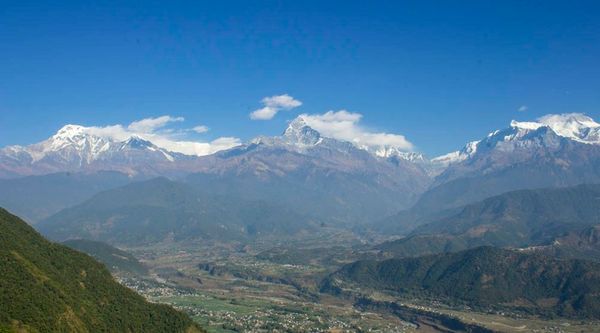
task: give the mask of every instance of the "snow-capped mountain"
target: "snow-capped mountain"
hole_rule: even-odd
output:
[[[190,182],[200,184],[205,190],[254,200],[259,199],[316,211],[314,215],[325,216],[337,221],[356,221],[365,220],[370,216],[382,216],[412,204],[427,187],[431,180],[422,165],[412,162],[419,158],[396,150],[383,156],[360,148],[351,143],[322,136],[319,132],[307,125],[303,118],[299,117],[279,136],[257,138],[245,144],[205,156],[192,156],[171,152],[139,137],[131,136],[121,141],[99,134],[91,128],[74,125],[67,125],[45,141],[27,146],[11,146],[0,150],[0,177],[14,177],[22,175],[40,175],[58,172],[94,173],[98,171],[116,171],[135,176],[157,176],[162,175],[182,179],[186,177]]]
[[[205,190],[255,200],[263,200],[291,206],[339,221],[363,221],[391,214],[417,202],[417,206],[430,211],[455,207],[510,190],[542,187],[571,185],[588,182],[600,182],[600,124],[581,114],[547,115],[534,122],[512,122],[507,128],[495,131],[480,140],[468,143],[462,150],[429,160],[419,153],[406,152],[392,147],[369,148],[323,136],[301,117],[291,122],[281,136],[259,137],[245,144],[205,156],[191,156],[166,150],[140,137],[132,136],[119,140],[99,134],[88,127],[67,124],[47,140],[28,146],[12,146],[0,149],[0,177],[15,177],[23,175],[41,175],[58,172],[93,173],[99,171],[118,171],[129,175],[177,177],[202,186]]]
[[[452,152],[447,154],[436,157],[431,160],[432,163],[441,167],[444,168],[448,167],[451,164],[457,163],[465,160],[472,156],[477,150],[477,144],[481,141],[473,141],[466,144],[461,150]]]
[[[518,122],[514,121],[511,123],[511,127],[534,130],[546,126],[552,129],[557,135],[580,142],[590,144],[600,144],[600,124],[596,122],[591,118],[583,114],[571,113],[573,114],[549,115],[542,117],[536,122]]]
[[[534,122],[524,122],[512,121],[509,127],[492,132],[483,139],[469,143],[461,151],[455,152],[433,159],[433,163],[447,163],[447,167],[434,181],[431,189],[424,193],[418,204],[428,209],[432,207],[449,208],[458,206],[511,190],[558,186],[566,186],[579,184],[600,182],[600,125],[591,118],[581,114],[546,115]]]
[[[357,222],[384,216],[411,205],[427,187],[431,179],[420,165],[403,159],[395,162],[377,156],[348,142],[323,137],[320,133],[309,126],[300,118],[290,123],[282,135],[273,137],[259,137],[246,144],[208,156],[199,157],[198,172],[188,177],[188,181],[224,195],[233,195],[248,199],[258,199],[294,207],[301,211],[313,213],[318,216],[326,216],[341,223]]]
[[[513,120],[508,128],[491,132],[487,137],[481,140],[469,142],[460,150],[443,155],[432,159],[433,163],[447,166],[464,161],[470,158],[475,154],[480,143],[488,147],[493,147],[502,150],[509,150],[518,146],[531,145],[533,137],[530,133],[541,133],[548,129],[558,136],[582,143],[598,145],[600,142],[600,124],[596,122],[591,118],[585,115],[576,113],[569,114],[546,115],[533,122],[521,122]]]
[[[159,174],[164,171],[174,169],[170,164],[179,159],[186,159],[185,155],[174,153],[158,147],[152,143],[137,136],[132,136],[122,141],[94,134],[89,128],[76,125],[66,125],[45,141],[27,146],[10,146],[0,150],[0,175],[8,176],[44,174],[63,171],[86,172],[105,170],[118,171],[133,175],[142,173]]]
[[[132,175],[161,175],[182,174],[206,169],[204,163],[207,159],[192,155],[186,155],[168,150],[140,137],[133,135],[123,140],[119,140],[101,134],[93,128],[76,125],[66,125],[45,141],[27,146],[11,146],[0,149],[0,177],[12,177],[24,175],[38,175],[64,171],[81,172],[93,172],[101,170],[119,171]],[[421,154],[404,152],[390,147],[383,150],[369,151],[364,147],[360,148],[351,143],[323,137],[319,132],[308,126],[302,116],[292,121],[281,136],[267,137],[259,137],[233,151],[249,149],[257,145],[275,147],[306,155],[319,154],[327,150],[349,153],[353,152],[355,156],[364,159],[367,154],[383,160],[387,159],[398,164],[397,160],[421,163],[426,160]],[[324,164],[329,157],[323,154]],[[232,152],[222,151],[221,153],[228,154]]]
[[[289,149],[294,149],[300,152],[308,152],[317,146],[326,147],[345,151],[358,149],[367,152],[373,156],[382,159],[398,160],[398,159],[417,163],[426,162],[427,160],[423,154],[414,152],[408,152],[393,146],[382,146],[378,147],[360,146],[350,142],[338,140],[322,136],[319,132],[309,126],[303,117],[299,116],[291,122],[281,136],[271,137],[266,137],[262,136],[254,139],[250,143],[257,144],[261,144],[286,146]]]
[[[302,118],[298,118],[291,122],[281,136],[267,137],[259,137],[246,144],[223,151],[210,156],[201,157],[200,160],[211,161],[203,164],[211,170],[218,167],[218,171],[222,173],[231,168],[238,170],[239,165],[235,162],[232,166],[222,165],[225,160],[231,161],[237,159],[248,166],[253,163],[257,164],[252,172],[259,174],[282,174],[291,170],[295,170],[298,165],[307,164],[312,164],[324,167],[351,172],[358,170],[365,173],[391,169],[410,171],[409,174],[422,173],[421,167],[405,158],[399,163],[392,163],[387,159],[379,157],[364,149],[359,148],[349,142],[324,137],[317,131],[307,125]]]
[[[307,125],[305,121],[300,116],[290,123],[281,136],[268,137],[266,136],[260,136],[250,141],[250,145],[262,145],[286,147],[288,149],[295,150],[299,152],[304,152],[314,147],[323,143],[325,138],[321,137],[321,134]]]

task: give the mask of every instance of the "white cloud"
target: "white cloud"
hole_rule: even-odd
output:
[[[110,138],[114,140],[121,141],[126,140],[132,136],[137,136],[149,141],[162,148],[175,152],[191,155],[203,156],[211,154],[221,150],[227,149],[241,144],[240,139],[233,137],[221,137],[209,142],[190,141],[180,138],[191,131],[202,133],[208,131],[208,127],[201,125],[195,127],[191,129],[185,129],[181,130],[165,127],[174,122],[183,122],[184,118],[165,115],[157,118],[148,118],[132,122],[127,127],[119,124],[103,127],[87,127],[86,131],[91,134]]]
[[[250,114],[250,118],[253,120],[268,120],[273,118],[279,110],[275,108],[269,107],[265,107],[254,111]]]
[[[290,109],[301,106],[302,102],[293,98],[287,94],[282,95],[267,97],[263,98],[262,103],[269,107],[272,107],[286,109]]]
[[[203,125],[199,125],[194,127],[193,126],[192,130],[197,133],[205,133],[209,131],[209,128],[207,126]]]
[[[519,107],[518,110],[520,112],[524,112],[528,110],[528,107],[525,105],[523,105]]]
[[[297,107],[301,106],[302,102],[293,98],[293,97],[287,94],[285,94],[262,98],[263,107],[254,111],[250,114],[250,118],[254,120],[268,120],[273,118],[279,111],[286,110],[290,110]]]
[[[135,121],[128,125],[128,129],[134,132],[150,133],[156,130],[165,126],[171,122],[180,122],[184,121],[184,117],[174,117],[166,115],[155,118],[148,118],[137,121]]]
[[[200,156],[209,155],[219,151],[237,146],[241,144],[240,139],[232,137],[221,137],[209,142],[185,141],[174,141],[168,138],[162,137],[156,137],[148,139],[158,146],[167,150],[182,153],[188,155],[193,155]]]
[[[299,116],[311,127],[320,132],[323,136],[351,142],[359,147],[370,150],[377,149],[394,148],[403,151],[412,151],[414,148],[413,144],[406,139],[403,135],[380,132],[373,132],[365,128],[359,124],[363,116],[361,114],[349,112],[345,110],[338,111],[329,111],[323,114],[303,114]]]

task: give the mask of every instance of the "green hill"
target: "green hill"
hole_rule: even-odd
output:
[[[137,275],[146,275],[148,272],[148,268],[138,261],[134,256],[127,252],[114,247],[108,244],[101,242],[83,239],[72,239],[61,243],[71,248],[85,253],[93,257],[100,262],[106,265],[108,269],[114,272],[120,272],[129,273]]]
[[[559,260],[545,255],[500,249],[491,247],[481,247],[466,251],[414,258],[392,259],[381,261],[359,261],[345,266],[324,280],[322,290],[337,293],[368,289],[396,293],[414,298],[441,299],[449,303],[461,303],[476,307],[491,307],[515,309],[531,313],[551,316],[556,315],[574,317],[600,318],[600,264],[588,261],[576,260]]]
[[[569,245],[569,249],[557,251],[568,257],[577,257],[599,260],[589,255],[600,251],[600,242],[595,242],[589,235],[595,225],[600,225],[600,185],[580,185],[574,187],[515,191],[492,197],[480,202],[466,206],[459,212],[453,215],[422,226],[413,231],[408,237],[381,245],[377,248],[397,256],[411,256],[456,251],[474,247],[487,245],[500,247],[563,246]],[[586,246],[578,252],[577,243]],[[579,243],[574,239],[579,237]],[[568,243],[565,236],[569,236]]]
[[[58,244],[47,241],[23,221],[0,208],[0,330],[22,332],[203,332],[186,315],[167,306],[148,303],[139,295],[114,281],[107,269],[87,255]]]

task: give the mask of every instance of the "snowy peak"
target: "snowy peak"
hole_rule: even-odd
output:
[[[30,174],[54,172],[58,171],[101,170],[116,170],[136,174],[138,165],[151,169],[154,165],[165,162],[169,164],[181,155],[170,152],[157,146],[151,142],[135,135],[129,137],[125,140],[119,140],[111,136],[98,134],[93,127],[87,127],[70,124],[63,127],[45,141],[27,146],[13,146],[0,149],[0,161],[4,158],[10,161],[11,165],[7,168],[16,174]]]
[[[513,152],[517,149],[522,151],[527,150],[533,151],[537,149],[558,147],[560,141],[565,139],[587,144],[600,145],[600,124],[584,114],[572,113],[570,114],[552,114],[541,117],[534,121],[511,121],[510,126],[502,130],[493,131],[481,140],[468,143],[463,149],[431,159],[433,163],[444,167],[470,159],[475,155],[485,151],[496,150],[506,152]]]
[[[78,125],[69,124],[64,126],[60,129],[57,132],[53,137],[55,139],[69,139],[84,134],[86,128],[82,126]]]
[[[374,147],[357,145],[356,142],[343,141],[331,138],[327,138],[323,136],[316,130],[309,126],[303,117],[299,116],[290,123],[282,136],[283,141],[287,144],[301,149],[313,147],[319,145],[324,145],[330,148],[339,149],[347,151],[348,147],[353,147],[360,150],[365,151],[377,158],[395,160],[399,159],[417,163],[423,162],[426,160],[423,154],[411,152],[407,152],[393,146],[386,146]],[[263,138],[261,142],[265,142]]]
[[[395,147],[383,146],[376,149],[373,153],[378,157],[388,159],[399,159],[406,160],[412,162],[424,162],[427,160],[423,154],[414,152],[407,152]]]
[[[43,142],[22,148],[26,152],[30,155],[33,161],[38,161],[52,154],[58,154],[65,158],[77,158],[81,162],[88,163],[96,158],[100,153],[109,149],[112,139],[93,135],[88,133],[88,128],[82,126],[69,124],[61,128],[51,137]]]
[[[439,165],[443,167],[447,166],[451,164],[463,161],[469,158],[475,154],[477,150],[477,146],[481,141],[473,141],[466,144],[461,150],[449,153],[432,159],[432,163]]]
[[[301,116],[292,121],[289,125],[283,134],[283,137],[286,143],[293,144],[301,146],[313,146],[319,144],[322,140],[320,133],[312,128],[306,124],[306,122]]]
[[[154,144],[137,136],[131,136],[130,138],[125,141],[122,142],[121,149],[147,149],[156,150],[157,148]]]
[[[571,113],[572,114],[547,115],[540,118],[535,122],[525,122],[511,121],[511,127],[526,130],[536,130],[542,127],[547,127],[553,130],[558,135],[569,139],[588,144],[600,144],[600,124],[596,122],[591,118],[583,114]]]
[[[319,132],[307,125],[303,118],[298,117],[288,125],[288,126],[281,136],[275,136],[271,137],[265,136],[259,136],[250,141],[250,144],[272,146],[286,146],[295,150],[304,151],[308,148],[316,146],[324,141]]]
[[[57,150],[62,149],[68,146],[73,146],[82,149],[86,146],[94,146],[112,141],[108,138],[98,136],[89,134],[89,129],[85,127],[77,125],[66,125],[50,138],[45,141],[47,148],[51,150]]]
[[[489,134],[482,142],[485,142],[487,147],[506,147],[509,145],[515,145],[523,147],[541,145],[552,146],[557,145],[561,138],[587,144],[592,144],[596,145],[600,144],[600,125],[591,118],[582,114],[575,114],[546,115],[532,122],[527,122],[511,121],[510,127],[501,131],[495,131]]]

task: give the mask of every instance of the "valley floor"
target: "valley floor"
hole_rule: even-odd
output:
[[[299,249],[299,244],[276,244],[267,242],[250,247],[239,244],[173,243],[127,249],[151,268],[149,277],[118,276],[120,281],[155,302],[168,303],[188,313],[199,323],[211,332],[442,332],[459,332],[463,330],[438,319],[440,315],[453,319],[472,328],[474,332],[574,332],[599,332],[600,322],[593,322],[566,320],[546,320],[509,313],[482,313],[464,309],[451,308],[431,301],[397,299],[385,294],[373,293],[367,296],[375,302],[394,302],[402,305],[403,310],[401,314],[382,307],[359,307],[351,300],[324,294],[318,292],[321,279],[341,265],[365,255],[361,242],[347,235],[335,235],[337,239],[343,238],[345,242],[336,242],[339,246],[326,248],[325,244],[332,244],[327,236],[311,240],[302,240],[303,249]]]

